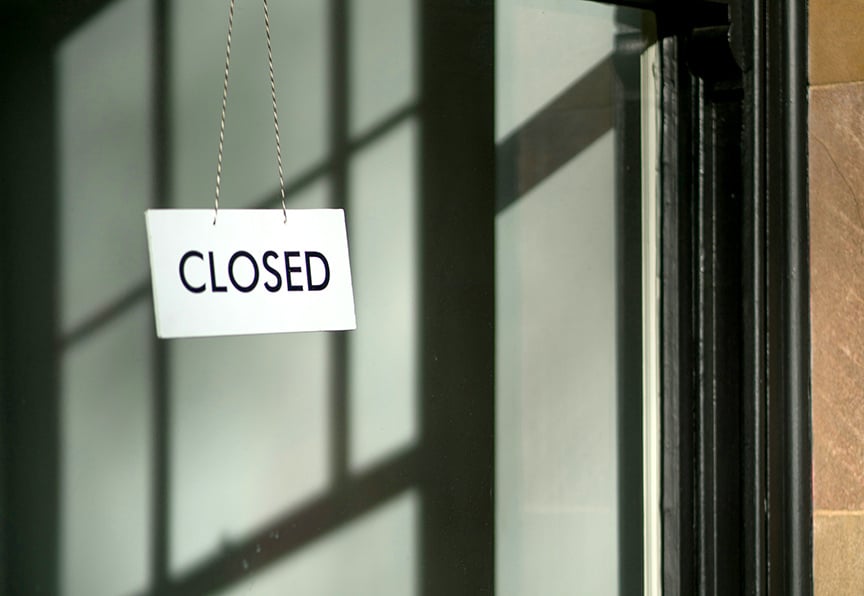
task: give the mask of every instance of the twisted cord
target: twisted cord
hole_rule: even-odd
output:
[[[235,0],[230,0],[228,29],[226,47],[226,55],[221,110],[217,165],[214,207],[214,217],[213,224],[215,225],[218,214],[221,185],[222,166],[224,141],[224,133],[226,117],[231,45],[232,36]]]
[[[214,217],[213,224],[215,225],[218,214],[221,189],[223,155],[224,145],[224,134],[226,117],[231,47],[235,0],[230,0],[228,29],[226,47],[226,53],[220,121],[220,125],[214,206]],[[284,222],[287,222],[287,214],[285,194],[284,177],[281,152],[281,147],[274,73],[268,2],[263,0],[268,61],[268,65],[273,112],[276,148],[278,173]]]
[[[277,161],[282,207],[284,222],[287,222],[287,214],[285,196],[284,178],[282,162],[280,138],[278,119],[277,104],[273,63],[269,15],[268,4],[267,0],[263,0],[263,5],[265,21],[265,29],[268,58],[268,63],[274,123]]]

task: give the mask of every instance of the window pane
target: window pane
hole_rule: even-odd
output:
[[[416,102],[417,70],[416,0],[355,0],[350,3],[350,32],[349,37],[351,44],[349,55],[351,63],[351,132],[355,134],[363,132],[389,116],[402,110]]]
[[[349,449],[352,468],[359,469],[411,445],[417,439],[417,351],[418,333],[417,310],[417,194],[415,169],[417,130],[415,120],[409,120],[389,135],[357,155],[352,166],[351,184],[352,196],[349,206],[351,255],[358,329],[350,334],[349,344],[350,438]]]
[[[59,130],[58,151],[60,178],[60,258],[62,328],[69,332],[112,302],[135,293],[147,295],[142,285],[148,272],[145,233],[141,222],[152,192],[150,91],[151,87],[150,6],[148,0],[123,0],[110,6],[59,46],[56,56]]]
[[[227,3],[216,3],[209,0],[174,0],[171,4],[171,83],[173,183],[172,194],[177,207],[208,208],[213,202],[227,32]],[[267,199],[279,196],[274,129],[262,6],[260,2],[236,2],[232,39],[223,164],[222,208],[258,207]],[[282,154],[286,180],[321,164],[328,156],[328,68],[329,52],[326,2],[305,0],[298,2],[270,2],[272,43]]]
[[[111,596],[145,589],[149,582],[151,534],[151,421],[152,361],[149,350],[152,325],[148,299],[146,241],[141,219],[152,195],[150,87],[152,80],[150,3],[146,0],[121,0],[111,4],[58,45],[54,55],[57,94],[58,226],[60,237],[58,255],[60,329],[56,330],[59,349],[60,473],[60,578],[65,596]],[[36,369],[50,366],[52,356],[46,353]],[[35,401],[48,403],[52,396],[30,396]],[[35,586],[20,587],[23,594],[38,590]]]
[[[269,522],[282,517],[325,490],[329,480],[330,433],[329,406],[330,377],[336,372],[331,366],[328,336],[322,332],[179,340],[171,342],[171,473],[171,537],[172,569],[181,573],[200,560],[221,553],[225,543],[240,542]],[[294,201],[297,207],[319,207],[327,205],[326,185],[319,184]]]
[[[625,529],[623,520],[640,520],[641,492],[641,470],[625,467],[639,457],[642,436],[621,434],[622,421],[641,418],[640,363],[621,357],[626,344],[640,346],[639,322],[623,324],[625,313],[641,308],[639,238],[624,238],[624,225],[639,222],[640,157],[621,150],[629,142],[639,147],[638,76],[626,78],[621,68],[637,66],[642,14],[588,2],[502,0],[497,3],[496,137],[498,141],[498,212],[496,219],[496,581],[499,594],[615,594],[641,584],[641,522]],[[624,38],[635,39],[637,51],[627,49]],[[635,97],[636,118],[626,113]],[[622,483],[625,468],[633,477]],[[633,280],[622,284],[626,270]]]

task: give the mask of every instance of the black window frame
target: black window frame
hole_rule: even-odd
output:
[[[813,594],[808,196],[807,187],[807,25],[805,0],[724,0],[719,2],[675,0],[627,0],[604,2],[653,10],[657,15],[661,71],[661,194],[660,253],[661,265],[662,549],[664,594]]]
[[[656,10],[662,71],[661,124],[661,325],[663,594],[812,594],[812,504],[810,394],[809,255],[807,192],[807,54],[806,3],[802,0],[730,0],[726,3],[661,1],[626,3]]]

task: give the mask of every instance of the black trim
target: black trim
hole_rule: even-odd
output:
[[[660,40],[662,82],[661,193],[662,197],[660,231],[661,302],[660,309],[661,338],[660,342],[662,409],[662,481],[663,583],[664,593],[670,596],[696,594],[694,555],[695,551],[693,503],[694,499],[693,392],[696,363],[694,323],[692,236],[694,214],[689,197],[689,145],[679,141],[690,138],[690,92],[686,70],[679,58],[679,43],[674,37]]]
[[[746,2],[732,2],[726,14],[694,10],[659,22],[666,32],[660,46],[663,76],[662,173],[662,324],[664,594],[813,594],[812,567],[808,239],[807,235],[806,32],[803,0]]]
[[[51,150],[57,136],[55,60],[35,14],[23,7],[6,12],[0,43],[0,131],[0,179],[3,188],[0,203],[0,292],[0,358],[3,377],[0,383],[0,507],[0,594],[58,594],[60,575],[61,480],[60,437],[61,408],[59,359],[55,347],[55,330],[59,324],[57,184],[58,165],[55,152]]]
[[[171,428],[171,343],[156,338],[155,334],[150,337],[151,370],[152,386],[150,394],[152,423],[151,462],[151,540],[149,556],[149,568],[154,592],[162,592],[170,582],[171,540],[170,498],[172,493],[171,470],[172,433]],[[152,21],[151,41],[154,55],[151,68],[153,117],[151,158],[153,171],[153,183],[150,201],[155,208],[170,208],[173,203],[171,178],[172,174],[171,79],[172,36],[171,31],[171,9],[168,0],[154,0],[151,7]],[[104,310],[90,321],[96,324],[82,327],[89,333],[98,331],[101,325],[135,304],[142,298],[151,296],[149,285],[145,282],[132,290],[126,297],[117,304],[118,308]],[[71,334],[64,339],[64,348],[82,339]],[[153,319],[151,329],[156,327]]]
[[[495,13],[494,0],[446,0],[419,3],[422,31],[420,80],[422,103],[422,129],[420,133],[420,338],[420,412],[422,447],[420,570],[418,593],[424,596],[495,594],[495,438],[495,190],[494,81]]]
[[[764,124],[765,136],[759,136],[753,127],[754,158],[765,200],[766,226],[766,333],[766,389],[768,534],[767,547],[767,588],[769,592],[795,595],[812,594],[812,510],[809,305],[809,248],[807,194],[807,42],[805,0],[756,0],[754,8],[754,114],[753,121]]]
[[[642,165],[641,104],[641,54],[646,44],[642,31],[617,33],[612,58],[614,88],[610,90],[610,101],[614,101],[615,155],[615,206],[616,344],[617,406],[618,556],[619,595],[643,594],[643,465],[642,300],[642,180],[639,174]],[[619,11],[618,22],[630,16]]]

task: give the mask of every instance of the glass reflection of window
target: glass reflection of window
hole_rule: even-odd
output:
[[[115,0],[66,37],[57,49],[61,179],[62,433],[62,584],[65,595],[202,592],[284,594],[287,587],[302,594],[408,594],[416,590],[418,510],[413,464],[417,439],[416,318],[418,108],[415,5],[397,0],[272,3],[270,7],[287,188],[291,208],[344,206],[348,218],[359,330],[351,334],[308,334],[158,342],[153,334],[142,214],[148,206],[208,208],[211,198],[225,34],[225,7],[201,0]],[[224,162],[223,201],[227,208],[272,207],[277,195],[261,7],[256,3],[237,3]]]

